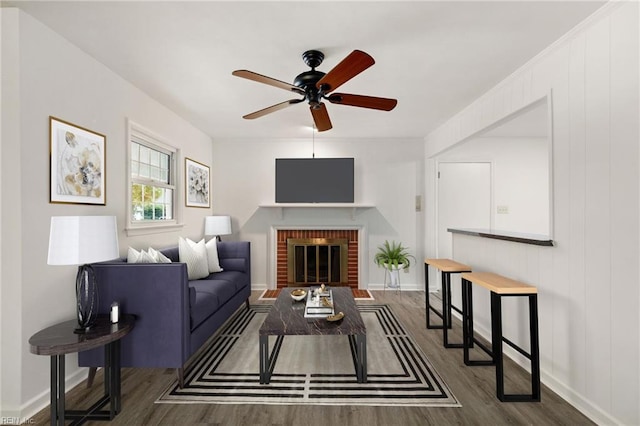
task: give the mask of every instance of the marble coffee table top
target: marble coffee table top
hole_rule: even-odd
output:
[[[366,333],[366,328],[349,287],[331,287],[333,295],[335,313],[344,312],[344,317],[341,321],[329,322],[324,318],[304,318],[305,301],[294,301],[289,293],[296,288],[283,288],[259,331],[259,335],[353,335]],[[304,289],[309,291],[309,287]]]

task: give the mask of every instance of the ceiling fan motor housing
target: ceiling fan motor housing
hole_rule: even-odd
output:
[[[316,86],[317,82],[324,77],[325,73],[314,69],[321,64],[324,58],[324,54],[317,50],[307,50],[302,55],[303,60],[311,69],[298,75],[294,80],[293,84],[298,87],[302,88],[305,92],[305,98],[309,103],[312,108],[318,108],[322,95]]]
[[[316,84],[325,74],[324,72],[313,70],[307,71],[300,74],[295,78],[293,84],[298,87],[304,89],[306,99],[312,106],[320,101],[320,96],[318,88],[317,89]]]

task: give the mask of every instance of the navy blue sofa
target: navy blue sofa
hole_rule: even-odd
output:
[[[159,250],[175,263],[157,264],[127,263],[126,259],[92,264],[99,287],[99,313],[108,313],[112,302],[118,301],[121,313],[133,314],[137,317],[134,329],[121,340],[121,367],[147,367],[176,368],[181,387],[184,379],[184,367],[189,359],[244,302],[248,308],[251,289],[251,278],[250,243],[245,241],[235,242],[217,242],[218,253],[222,272],[213,273],[203,279],[188,281],[186,263],[179,263],[178,247]],[[90,367],[89,384],[91,384],[96,368],[104,366],[104,350],[95,349],[79,353],[78,359],[79,366]]]

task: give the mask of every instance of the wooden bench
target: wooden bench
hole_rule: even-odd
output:
[[[463,305],[463,336],[464,364],[469,365],[479,365],[496,364],[496,388],[497,396],[500,401],[541,401],[539,342],[537,298],[537,288],[533,286],[490,272],[462,273]],[[469,359],[469,349],[474,343],[480,343],[473,337],[473,311],[472,284],[478,285],[485,288],[491,292],[491,321],[492,347],[490,351],[482,345],[477,345],[492,357],[491,361],[475,361]],[[513,342],[504,337],[502,331],[502,297],[527,297],[529,302],[530,354]],[[504,394],[503,341],[531,361],[531,394]]]
[[[469,272],[472,270],[469,266],[462,264],[450,259],[431,259],[427,258],[425,261],[425,285],[426,297],[425,295],[426,325],[427,329],[443,329],[443,345],[447,348],[462,348],[464,343],[449,343],[448,338],[448,330],[452,328],[452,322],[451,313],[452,309],[462,314],[460,309],[452,305],[451,298],[451,273],[458,273]],[[440,313],[429,304],[429,275],[428,267],[431,266],[441,271],[442,309]],[[437,325],[431,324],[430,317],[430,312],[433,312],[442,319],[442,325]]]

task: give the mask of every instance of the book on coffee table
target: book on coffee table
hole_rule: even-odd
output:
[[[313,297],[312,291],[309,291],[307,297],[304,315],[307,318],[325,318],[328,316],[335,314],[332,291],[330,290],[320,294],[318,297]]]

